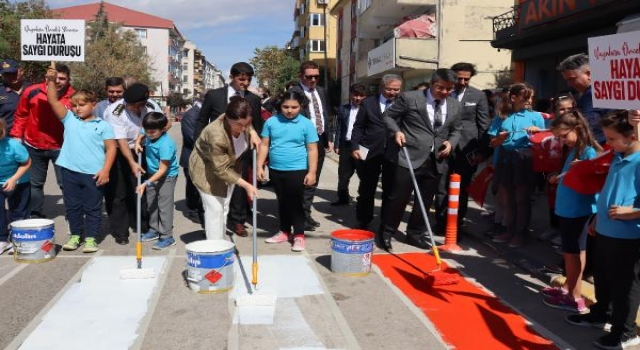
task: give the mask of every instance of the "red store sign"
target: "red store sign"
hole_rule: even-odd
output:
[[[521,3],[520,20],[520,29],[528,29],[555,20],[573,15],[602,5],[608,3],[620,1],[618,0],[529,0]]]

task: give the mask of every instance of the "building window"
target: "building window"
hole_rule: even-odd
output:
[[[183,83],[188,83],[189,81],[188,75],[184,75],[183,78]]]
[[[190,69],[188,67],[188,64],[183,64],[183,65],[182,69],[186,71],[186,70]]]
[[[354,1],[351,5],[351,18],[353,19],[357,17],[358,13],[357,14],[358,3]]]
[[[325,44],[324,40],[310,40],[309,43],[309,51],[312,52],[324,52],[325,50]]]
[[[307,27],[301,27],[301,37],[304,38],[306,37],[306,31]]]
[[[358,14],[360,15],[366,11],[371,5],[371,0],[358,0]]]
[[[136,34],[139,40],[140,39],[146,39],[147,37],[147,29],[137,29],[139,28],[135,29]]]
[[[309,26],[324,26],[324,18],[323,14],[315,13],[311,13],[309,16]]]

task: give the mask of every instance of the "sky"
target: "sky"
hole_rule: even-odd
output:
[[[253,56],[254,49],[272,45],[283,47],[291,38],[293,31],[293,18],[294,0],[207,0],[203,1],[187,0],[109,0],[107,2],[167,19],[172,20],[177,28],[185,38],[195,43],[205,56],[207,60],[217,66],[223,73],[226,80],[232,63],[243,61],[248,62]],[[99,0],[46,0],[51,9],[99,2]],[[196,2],[201,5],[193,6]]]

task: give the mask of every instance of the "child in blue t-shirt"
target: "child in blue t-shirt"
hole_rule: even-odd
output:
[[[149,214],[149,223],[150,231],[142,235],[141,240],[146,241],[158,240],[152,248],[158,250],[165,249],[176,244],[173,233],[174,192],[179,169],[177,158],[177,148],[175,143],[165,131],[168,121],[167,117],[161,112],[151,112],[144,116],[142,123],[144,134],[140,136],[136,142],[136,149],[139,153],[143,148],[139,146],[144,140],[144,154],[146,159],[148,179],[136,189],[141,197],[146,189]]]
[[[582,313],[588,312],[581,293],[581,281],[586,259],[587,234],[584,228],[587,221],[596,210],[595,206],[597,196],[581,194],[566,186],[563,177],[558,178],[558,174],[554,174],[548,177],[551,184],[557,184],[554,211],[558,219],[558,225],[562,240],[562,249],[566,274],[566,280],[563,286],[558,288],[550,287],[544,288],[541,292],[545,304],[552,307]],[[563,156],[565,164],[560,172],[566,172],[575,161],[594,159],[602,149],[596,141],[586,120],[579,111],[570,111],[556,116],[551,125],[553,134],[564,144]]]
[[[611,323],[611,330],[596,340],[595,344],[601,348],[621,348],[640,344],[640,339],[636,334],[636,317],[640,303],[640,208],[640,152],[640,142],[637,141],[633,126],[628,122],[628,111],[616,111],[606,115],[599,121],[608,144],[615,153],[604,185],[597,200],[597,215],[590,227],[590,233],[595,235],[594,285],[597,302],[590,306],[590,312],[585,315],[570,315],[565,319],[570,323],[577,325],[587,325],[596,327],[607,322]]]
[[[29,169],[31,165],[31,161],[27,150],[21,143],[9,137],[6,137],[6,122],[0,118],[0,255],[12,249],[12,245],[9,241],[9,235],[8,226],[9,222],[26,219],[29,213],[30,192]],[[5,208],[5,201],[8,205],[8,214]]]
[[[269,158],[269,173],[278,201],[278,206],[280,225],[280,232],[267,239],[266,243],[279,243],[292,241],[292,251],[299,252],[305,250],[303,197],[305,186],[312,186],[316,180],[317,152],[318,132],[312,122],[307,118],[300,114],[301,109],[306,103],[306,97],[295,91],[287,91],[283,96],[280,108],[281,112],[265,121],[262,132],[262,141],[259,148],[257,164],[257,178],[260,182],[265,180],[264,165],[268,154]]]
[[[523,246],[527,234],[531,216],[531,196],[534,184],[532,156],[528,134],[537,132],[544,128],[544,121],[540,113],[531,111],[526,108],[530,104],[534,94],[533,90],[529,85],[520,83],[511,86],[508,96],[511,103],[511,112],[501,124],[497,135],[491,140],[491,144],[495,147],[499,145],[499,157],[494,177],[498,184],[501,201],[504,206],[504,219],[506,223],[506,232],[498,236],[494,237],[493,241],[499,243],[508,243],[511,248],[518,248]]]
[[[98,251],[97,238],[100,232],[102,220],[102,208],[105,186],[109,181],[110,170],[114,162],[117,150],[114,131],[110,124],[94,116],[93,112],[96,104],[96,96],[92,91],[80,90],[71,96],[72,111],[68,110],[58,99],[56,87],[56,71],[53,67],[47,70],[47,97],[53,111],[60,120],[64,126],[64,141],[56,165],[61,166],[63,189],[63,198],[71,235],[62,249],[67,250],[77,250],[84,234],[84,242],[83,253],[92,253]]]

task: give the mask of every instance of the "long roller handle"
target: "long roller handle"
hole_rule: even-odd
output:
[[[257,250],[257,197],[258,196],[254,197],[252,202],[253,206],[252,211],[252,226],[253,248],[252,278],[252,283],[256,288],[258,281],[258,273]],[[253,170],[252,183],[254,188],[257,188],[257,149],[253,146],[252,153],[252,172]]]
[[[137,237],[136,248],[136,252],[137,268],[140,269],[142,268],[142,255],[141,232],[141,197],[140,193],[136,191],[137,196],[136,205],[136,231]],[[141,176],[142,178],[141,172],[138,171],[137,176],[137,182],[138,188],[142,184]],[[141,165],[142,159],[142,151],[138,155],[138,165]]]

